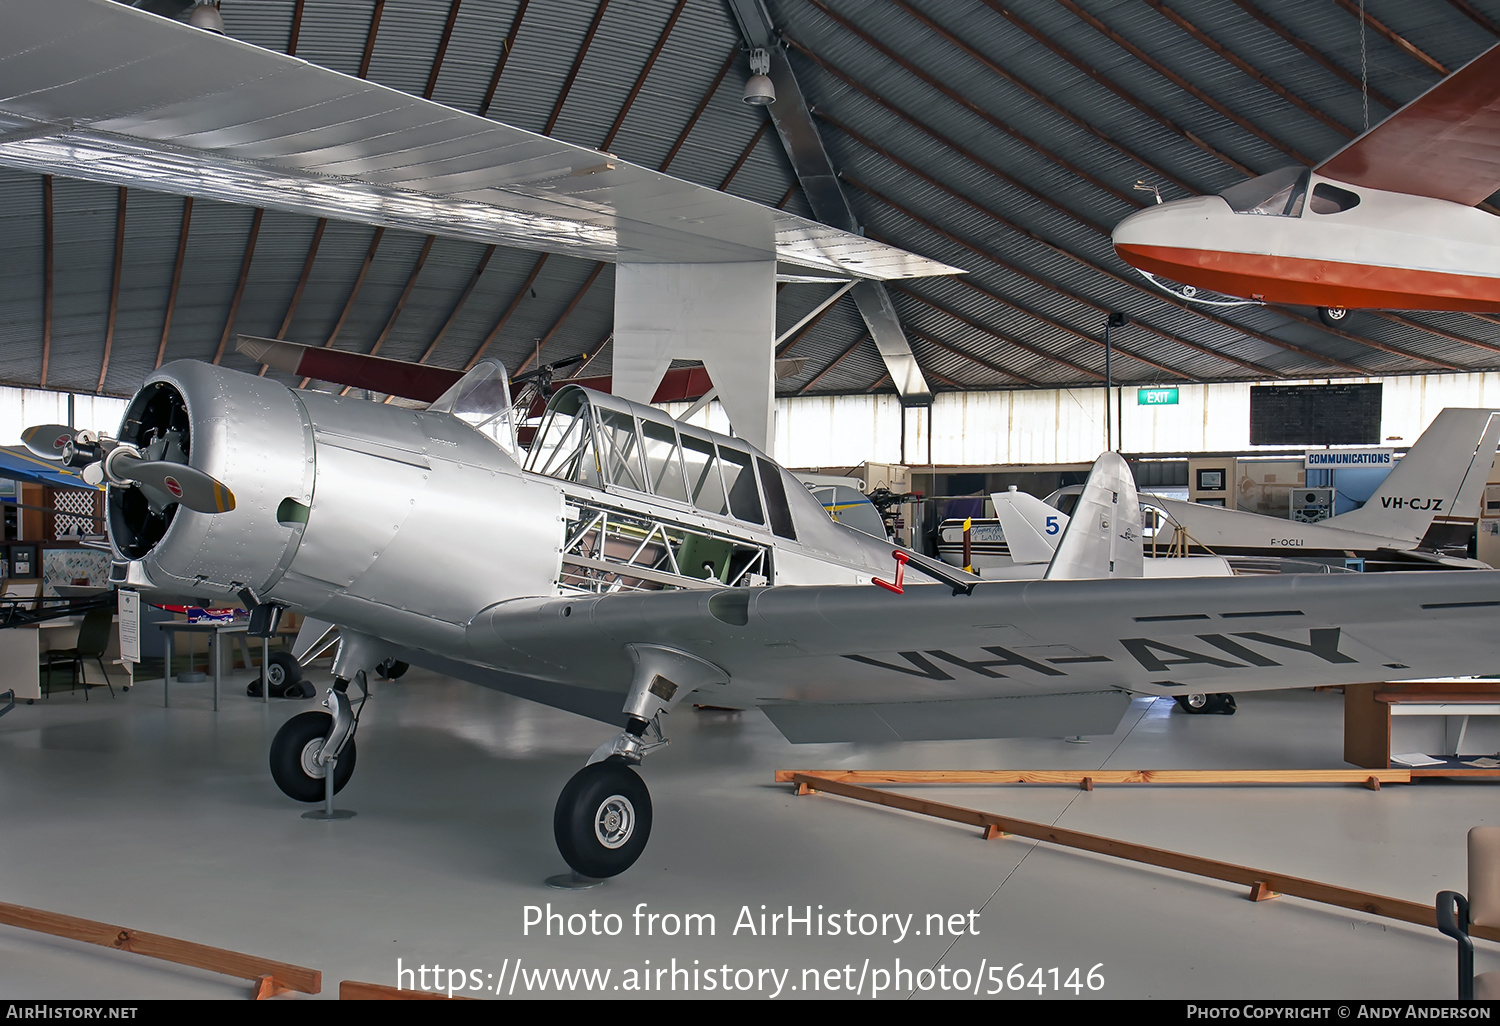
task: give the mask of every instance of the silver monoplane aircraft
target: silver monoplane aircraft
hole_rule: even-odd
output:
[[[1043,580],[986,582],[837,524],[789,473],[743,441],[676,422],[657,409],[567,385],[553,395],[528,454],[517,449],[504,370],[481,363],[426,411],[307,391],[214,365],[180,361],[155,372],[129,405],[117,440],[51,427],[29,431],[30,444],[109,481],[108,518],[120,586],[240,597],[263,628],[284,608],[309,618],[296,649],[304,654],[336,626],[340,639],[323,711],[293,716],[272,742],[272,776],[291,798],[318,801],[331,762],[339,787],[352,772],[356,718],[347,689],[393,658],[619,725],[563,790],[555,814],[556,839],[567,863],[588,877],[617,875],[639,857],[651,828],[651,799],[634,766],[662,741],[668,715],[684,701],[762,709],[791,742],[948,739],[1111,732],[1134,694],[1163,695],[1340,684],[1493,671],[1490,637],[1500,606],[1500,576],[1486,572],[1189,579],[1142,579],[1138,499],[1118,458],[1097,469]]]
[[[553,823],[563,857],[585,876],[614,876],[638,859],[651,829],[651,798],[633,767],[662,740],[663,722],[683,700],[761,708],[791,741],[912,740],[1112,731],[1133,693],[1167,695],[1487,672],[1500,587],[1495,574],[1406,574],[1385,579],[1140,580],[1136,500],[1122,467],[1106,459],[1042,581],[986,583],[832,522],[816,498],[748,441],[769,438],[774,391],[775,282],[848,281],[902,395],[923,396],[927,388],[878,291],[878,281],[959,270],[836,227],[747,202],[631,163],[100,0],[10,4],[0,44],[0,165],[616,262],[613,391],[650,400],[672,358],[700,360],[717,385],[739,439],[679,424],[651,407],[570,386],[557,390],[523,456],[503,369],[481,363],[422,411],[304,390],[214,365],[169,362],[131,400],[116,439],[50,426],[28,432],[28,443],[109,483],[108,522],[119,586],[241,599],[263,632],[287,609],[307,618],[294,653],[302,657],[339,632],[327,709],[290,718],[271,745],[272,776],[290,797],[309,802],[352,773],[357,715],[347,691],[382,663],[399,659],[622,726],[563,789]]]

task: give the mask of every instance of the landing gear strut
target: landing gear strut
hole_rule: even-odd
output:
[[[554,877],[547,882],[555,887],[588,886],[623,872],[635,863],[646,847],[652,824],[652,807],[648,789],[634,769],[647,753],[666,744],[659,721],[688,694],[726,684],[729,678],[719,668],[695,656],[659,645],[626,645],[635,666],[634,678],[624,706],[626,728],[594,751],[587,765],[570,779],[560,795],[554,813],[554,834],[560,853],[576,875],[571,881]]]
[[[292,717],[278,730],[270,749],[270,767],[273,779],[285,795],[298,801],[311,803],[326,799],[326,780],[330,761],[333,765],[333,793],[341,791],[352,775],[356,757],[354,734],[359,714],[353,710],[347,694],[349,680],[338,677],[323,703],[331,712],[308,711]],[[361,671],[355,678],[368,698]]]
[[[1214,714],[1233,715],[1237,707],[1233,694],[1224,693],[1212,694],[1196,693],[1175,696],[1175,700],[1182,710],[1190,714]]]

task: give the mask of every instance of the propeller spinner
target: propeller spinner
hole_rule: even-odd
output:
[[[217,479],[188,465],[181,446],[170,430],[143,451],[129,444],[62,425],[40,425],[23,430],[22,440],[30,451],[43,458],[63,461],[67,466],[82,467],[84,480],[96,485],[107,482],[112,486],[139,489],[154,511],[159,512],[175,503],[201,513],[222,513],[235,509],[235,499],[231,490]]]

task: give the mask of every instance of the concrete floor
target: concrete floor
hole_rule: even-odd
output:
[[[344,979],[397,984],[397,969],[435,966],[507,992],[521,960],[520,997],[533,970],[610,969],[605,993],[625,997],[646,969],[698,969],[699,996],[719,997],[723,967],[754,996],[771,996],[782,973],[781,998],[806,996],[815,969],[824,995],[842,997],[864,974],[863,995],[883,981],[887,996],[957,996],[906,972],[946,965],[945,983],[991,990],[990,967],[1023,965],[1026,982],[1063,997],[1097,965],[1105,998],[1440,998],[1453,996],[1454,946],[1435,932],[1288,898],[1250,904],[1242,888],[1012,838],[985,842],[971,829],[824,796],[798,798],[771,780],[775,768],[1341,768],[1341,696],[1307,691],[1240,695],[1238,716],[1185,716],[1166,701],[1137,700],[1117,734],[1080,746],[1053,739],[889,745],[790,746],[759,712],[678,711],[669,724],[673,745],[645,763],[656,814],[652,842],[632,870],[597,890],[557,892],[542,882],[565,868],[553,845],[551,820],[556,794],[610,727],[416,670],[397,684],[378,684],[358,735],[358,770],[336,804],[359,814],[348,822],[311,822],[273,786],[266,768],[267,746],[280,723],[317,702],[248,700],[241,673],[214,714],[206,685],[173,685],[173,707],[163,708],[159,680],[124,695],[62,693],[0,718],[0,899],[320,968],[327,999]],[[1419,901],[1465,884],[1464,832],[1500,820],[1494,785],[1467,782],[1363,787],[956,787],[920,789],[932,798]],[[9,998],[243,998],[249,986],[230,978],[0,926],[0,995]],[[759,936],[734,926],[742,913],[788,907],[914,916],[908,937]],[[619,936],[551,936],[525,925],[528,905],[556,912],[618,914]],[[635,909],[650,913],[712,913],[717,931],[705,936],[636,935]],[[960,917],[964,936],[925,931],[929,914]],[[1500,948],[1480,942],[1478,969],[1500,968]]]

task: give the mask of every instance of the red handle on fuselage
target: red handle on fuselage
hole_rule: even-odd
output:
[[[895,583],[888,582],[879,578],[872,578],[873,583],[894,593],[899,594],[903,593],[904,566],[909,562],[909,556],[899,550],[894,550],[893,556],[897,563]]]

